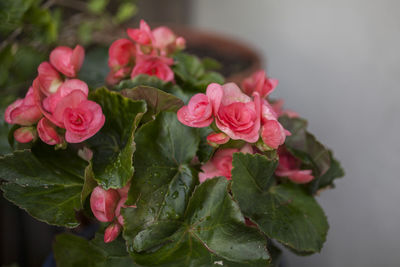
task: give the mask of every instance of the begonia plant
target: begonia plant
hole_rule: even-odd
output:
[[[83,216],[98,226],[95,236],[89,240],[71,233],[60,234],[55,239],[53,250],[58,266],[278,266],[282,247],[304,256],[321,251],[328,232],[327,218],[314,197],[322,190],[333,186],[333,180],[344,175],[343,170],[331,151],[319,142],[307,129],[307,122],[295,112],[283,109],[283,100],[274,100],[269,95],[278,87],[278,81],[267,76],[264,70],[258,71],[238,84],[226,82],[221,75],[208,69],[199,58],[184,52],[185,40],[166,27],[152,29],[142,20],[138,29],[127,29],[127,37],[115,41],[109,48],[109,73],[102,88],[90,88],[79,76],[85,55],[84,48],[78,45],[73,48],[61,46],[50,52],[49,60],[38,65],[38,74],[23,99],[18,99],[7,108],[4,116],[6,122],[12,125],[9,136],[14,153],[0,157],[1,190],[6,198],[38,220],[53,225],[74,229],[81,225]]]

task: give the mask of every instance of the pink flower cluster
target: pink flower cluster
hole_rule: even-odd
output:
[[[122,207],[126,208],[125,203],[127,198],[130,185],[129,182],[126,186],[120,189],[113,189],[105,190],[99,186],[94,189],[91,195],[90,202],[91,209],[95,217],[101,222],[111,222],[111,224],[106,228],[104,238],[105,243],[111,242],[117,238],[124,224],[123,218],[121,214],[121,209]],[[135,206],[129,206],[132,207],[137,207]]]
[[[27,143],[36,139],[37,135],[44,142],[50,145],[63,144],[65,141],[69,143],[79,143],[89,138],[99,131],[104,124],[105,120],[101,107],[96,103],[87,99],[89,91],[87,84],[80,80],[75,79],[82,65],[84,58],[84,49],[78,45],[73,49],[61,46],[54,49],[50,55],[50,62],[44,62],[39,65],[38,70],[38,75],[29,89],[24,99],[18,99],[7,108],[5,114],[5,119],[7,123],[23,126],[14,132],[14,136],[17,141],[21,143]]]
[[[133,78],[138,75],[142,74],[146,74],[151,76],[155,76],[165,81],[174,81],[174,74],[170,67],[173,63],[173,59],[169,56],[176,51],[184,49],[185,45],[185,39],[181,37],[177,37],[169,28],[163,26],[151,30],[148,24],[142,20],[138,29],[128,29],[127,33],[130,39],[120,39],[115,41],[109,48],[109,57],[108,64],[111,70],[107,78],[108,84],[116,84],[121,80],[128,77]]]
[[[259,150],[264,151],[278,149],[280,160],[276,175],[287,177],[296,183],[306,183],[314,179],[310,170],[300,170],[300,162],[288,153],[283,153],[281,147],[290,133],[279,123],[278,119],[280,115],[298,116],[293,112],[283,110],[281,100],[270,104],[268,97],[278,84],[277,80],[268,78],[264,71],[258,71],[250,77],[244,80],[242,84],[242,91],[235,83],[228,83],[222,86],[214,83],[208,86],[205,94],[197,94],[192,97],[187,105],[181,108],[177,114],[178,120],[187,126],[200,128],[209,126],[215,122],[214,128],[219,130],[210,134],[207,138],[208,143],[215,147],[226,143],[230,140],[242,140],[247,143],[241,149],[233,148],[218,149],[210,160],[201,167],[202,171],[199,175],[200,182],[219,176],[225,176],[229,181],[231,177],[232,161],[233,154],[237,152],[248,153],[256,153],[254,146]]]
[[[261,139],[265,145],[265,149],[276,149],[284,143],[286,136],[290,134],[282,126],[278,121],[278,117],[274,110],[266,98],[276,86],[277,82],[268,78],[264,72],[260,75],[261,71],[256,73],[244,81],[242,86],[244,93],[235,83],[228,83],[222,86],[214,83],[209,85],[205,94],[196,94],[190,100],[187,106],[182,107],[177,114],[179,121],[184,124],[191,127],[206,127],[212,124],[215,119],[215,126],[221,131],[212,134],[207,138],[210,144],[217,145],[227,143],[230,139],[237,140],[243,140],[249,143],[256,143]]]

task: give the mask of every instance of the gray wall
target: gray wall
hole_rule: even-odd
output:
[[[333,148],[346,170],[346,177],[337,182],[337,189],[323,193],[319,200],[328,215],[331,227],[327,241],[321,254],[303,258],[286,254],[286,261],[289,266],[316,266],[333,267],[356,266],[400,266],[400,143],[399,139],[400,125],[400,0],[203,0],[193,0],[192,21],[194,25],[240,38],[257,47],[265,56],[269,73],[272,77],[280,79],[280,84],[273,96],[286,99],[286,106],[297,111],[303,116],[309,119],[311,131],[324,143]]]

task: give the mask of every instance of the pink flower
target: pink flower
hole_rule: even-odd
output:
[[[114,41],[110,47],[109,50],[109,56],[108,63],[109,67],[113,70],[117,70],[125,66],[134,62],[136,54],[136,48],[135,46],[130,40],[126,39],[119,39],[115,41]]]
[[[71,79],[66,81],[59,87],[59,88],[57,92],[49,96],[43,100],[43,105],[45,109],[51,113],[53,113],[55,110],[58,104],[61,100],[72,92],[76,90],[79,90],[83,92],[86,96],[87,98],[89,91],[88,87],[86,83],[80,80],[76,79]]]
[[[269,79],[266,74],[263,70],[256,71],[253,75],[248,78],[245,79],[242,84],[243,91],[247,94],[251,96],[254,92],[258,92],[262,98],[270,94],[275,88],[278,84],[278,80],[273,79]]]
[[[227,143],[230,139],[225,133],[212,133],[207,136],[207,141],[211,146],[216,147],[219,145]]]
[[[233,148],[223,149],[219,149],[214,155],[211,160],[206,163],[201,167],[202,171],[199,174],[199,180],[202,184],[205,180],[220,176],[225,176],[229,180],[231,179],[232,161],[234,153],[239,152],[244,153],[248,153],[252,154],[253,152],[251,145],[247,144],[240,149]]]
[[[178,119],[181,123],[186,125],[192,127],[200,128],[209,126],[213,121],[212,112],[212,107],[207,96],[200,93],[193,96],[190,100],[187,106],[184,106],[178,110],[177,115]]]
[[[254,101],[248,96],[242,93],[237,85],[233,83],[228,83],[222,86],[213,82],[207,88],[207,95],[212,103],[214,115],[216,118],[216,124],[218,128],[232,139],[236,140],[241,139],[251,143],[255,142],[259,139],[260,121],[260,116],[261,112],[260,107],[260,98],[258,93],[254,93]]]
[[[34,88],[30,87],[24,99],[18,99],[13,103],[9,106],[7,108],[5,112],[5,121],[10,124],[16,124],[25,126],[29,126],[34,124],[38,122],[43,115],[38,107],[36,106],[34,98],[33,89]]]
[[[278,117],[271,105],[265,99],[261,99],[262,105],[262,109],[261,120],[262,122],[261,135],[263,142],[267,145],[269,149],[276,149],[285,142],[286,136],[290,136],[290,132],[284,129],[282,125],[278,121]]]
[[[289,178],[292,182],[300,184],[308,183],[314,179],[314,177],[311,170],[300,170],[301,161],[289,153],[283,146],[278,149],[279,160],[279,164],[275,172],[276,175],[280,177],[285,177]]]
[[[44,62],[39,65],[38,70],[38,76],[40,87],[40,88],[44,94],[48,96],[49,95],[54,94],[62,83],[63,82],[58,72],[51,64],[47,62]]]
[[[37,126],[37,129],[39,137],[43,142],[49,145],[51,145],[62,144],[64,141],[63,137],[57,132],[56,127],[52,122],[45,118],[42,118],[39,122]]]
[[[155,29],[152,32],[154,38],[154,42],[153,46],[159,50],[161,54],[161,55],[165,56],[173,52],[178,49],[183,49],[185,46],[186,42],[184,38],[182,37],[177,37],[172,31],[172,30],[167,27],[162,26]]]
[[[279,117],[286,115],[287,116],[290,118],[298,118],[299,116],[300,115],[296,112],[291,110],[285,109],[283,109],[284,101],[281,99],[277,99],[279,100],[274,101],[271,105],[274,111],[277,115]]]
[[[286,136],[285,130],[284,129],[282,125],[276,120],[267,120],[263,125],[261,131],[261,136],[264,143],[265,144],[269,147],[273,149],[276,149],[285,142]]]
[[[77,45],[74,49],[68,48],[70,47],[60,46],[53,50],[50,55],[50,62],[55,68],[66,76],[72,78],[76,76],[82,66],[85,54],[83,47]]]
[[[104,241],[105,243],[109,243],[113,241],[117,238],[120,233],[122,229],[122,226],[118,223],[111,223],[106,229],[104,235]]]
[[[148,24],[143,20],[141,20],[140,23],[140,28],[138,29],[128,29],[127,32],[128,36],[133,40],[139,44],[142,45],[150,45],[154,39],[150,28]]]
[[[22,143],[28,143],[35,140],[37,137],[37,133],[35,128],[33,127],[20,127],[22,128],[18,128],[15,132],[14,130],[14,137],[17,142]]]
[[[125,77],[129,75],[132,69],[133,65],[135,61],[136,51],[136,46],[130,40],[126,39],[120,39],[113,42],[109,49],[109,55],[108,64],[111,70],[107,78],[107,82],[110,84],[116,84],[120,80]]]
[[[99,221],[104,222],[112,222],[115,216],[115,212],[119,199],[120,201],[120,196],[117,190],[113,189],[105,190],[98,185],[93,191],[91,195],[90,202],[91,209],[94,215]]]
[[[53,118],[66,129],[65,138],[68,143],[79,143],[91,137],[101,129],[105,122],[105,118],[102,112],[101,106],[94,102],[87,100],[87,96],[80,90],[75,90],[61,99],[58,103],[53,114]]]
[[[174,74],[169,66],[173,64],[173,60],[171,58],[143,55],[137,56],[137,61],[135,66],[132,71],[131,78],[133,78],[140,74],[146,74],[150,76],[155,76],[162,80],[169,82],[174,80]]]

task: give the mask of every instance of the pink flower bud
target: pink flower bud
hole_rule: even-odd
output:
[[[77,45],[74,49],[68,48],[70,47],[60,46],[53,50],[50,55],[50,62],[55,68],[66,76],[71,78],[76,77],[83,63],[85,54],[83,47]]]
[[[37,126],[37,129],[39,137],[42,141],[49,145],[51,145],[62,144],[64,141],[63,137],[57,132],[56,127],[52,122],[45,118],[42,118],[39,122]]]
[[[37,137],[37,133],[35,128],[33,127],[20,127],[22,128],[18,128],[14,133],[14,137],[17,142],[22,143],[28,143],[35,140]]]
[[[208,97],[205,95],[200,93],[193,96],[190,100],[187,106],[183,106],[177,113],[178,120],[183,124],[187,125],[187,126],[199,128],[208,126],[212,123],[213,119],[212,114],[212,107]]]
[[[114,189],[105,190],[98,185],[93,191],[91,195],[90,202],[91,209],[94,215],[99,221],[104,222],[110,222],[114,219],[115,215],[115,211],[120,197],[117,191]]]
[[[48,62],[44,62],[39,65],[38,70],[38,77],[40,85],[40,88],[43,93],[48,96],[49,95],[56,93],[59,87],[62,83],[63,82],[59,74],[55,68]]]
[[[122,228],[120,224],[116,223],[112,223],[106,228],[104,236],[104,242],[107,243],[114,241],[118,236],[120,233]]]
[[[216,147],[219,145],[227,143],[230,139],[225,133],[211,133],[211,134],[207,136],[207,141],[211,146]]]
[[[16,124],[25,126],[29,126],[34,124],[38,122],[43,115],[40,110],[36,105],[34,100],[33,89],[31,86],[28,91],[24,99],[19,99],[17,100],[9,106],[7,108],[5,112],[5,121],[10,124]]]
[[[260,70],[256,72],[251,76],[243,81],[242,86],[243,90],[246,94],[251,95],[255,92],[259,93],[261,97],[264,97],[268,95],[275,89],[278,84],[278,80],[273,79],[269,79],[266,74],[263,70]]]
[[[175,44],[177,49],[180,50],[181,50],[185,49],[186,45],[186,40],[182,37],[178,37],[176,40]]]

